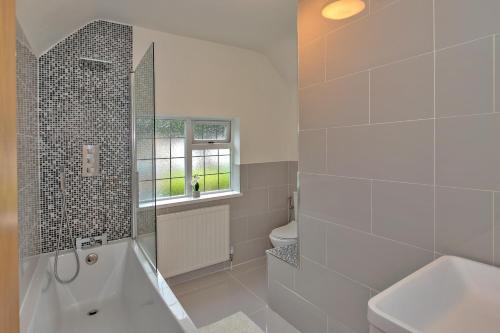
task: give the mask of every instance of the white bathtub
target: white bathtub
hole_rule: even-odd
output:
[[[135,242],[131,240],[123,240],[101,247],[79,251],[81,266],[80,273],[76,280],[64,286],[56,281],[53,274],[53,255],[44,255],[39,258],[37,267],[21,305],[21,333],[28,333],[119,333],[157,333],[197,332],[196,328],[171,290],[162,277],[154,272]],[[74,258],[72,253],[65,253],[59,257],[59,271],[62,278],[70,276],[74,270]],[[96,253],[99,257],[98,262],[93,265],[88,265],[84,258],[91,253]],[[87,314],[94,309],[99,311],[94,315]]]

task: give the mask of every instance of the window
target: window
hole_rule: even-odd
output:
[[[192,194],[191,179],[195,176],[199,176],[200,192],[212,192],[231,191],[233,187],[234,170],[233,165],[233,146],[231,138],[231,120],[159,119],[155,120],[155,157],[156,179],[153,179],[153,138],[145,136],[139,136],[136,143],[137,157],[137,167],[139,186],[139,201],[143,203],[153,201],[153,183],[156,188],[156,200],[166,200],[176,197],[190,196]],[[153,126],[149,122],[139,126]],[[138,133],[147,133],[147,130],[143,131],[138,130]]]

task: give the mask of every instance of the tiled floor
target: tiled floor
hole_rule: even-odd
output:
[[[239,311],[243,312],[262,328],[264,332],[273,333],[300,333],[297,330],[267,306],[267,275],[266,258],[262,257],[254,261],[233,267],[232,271],[219,272],[173,286],[172,289],[198,328],[219,320]]]

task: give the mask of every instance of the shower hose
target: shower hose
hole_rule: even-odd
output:
[[[75,280],[79,273],[80,269],[80,264],[79,257],[77,251],[72,229],[69,225],[67,217],[66,208],[66,199],[65,180],[65,176],[63,172],[61,172],[60,177],[60,187],[62,200],[61,219],[58,234],[56,252],[54,262],[54,274],[55,278],[58,282],[62,284],[66,284],[70,283]],[[62,231],[64,224],[68,231],[69,235],[72,245],[76,263],[76,270],[74,275],[68,279],[65,280],[60,277],[58,271],[58,264],[59,252],[61,243],[62,235]]]

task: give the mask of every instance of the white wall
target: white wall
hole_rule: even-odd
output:
[[[265,56],[254,51],[146,29],[134,26],[134,48],[133,52],[134,68],[151,42],[155,41],[156,106],[158,115],[209,117],[223,117],[240,118],[241,151],[241,164],[277,161],[297,160],[297,107],[295,90],[290,88],[290,83],[282,76]]]

